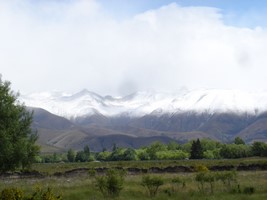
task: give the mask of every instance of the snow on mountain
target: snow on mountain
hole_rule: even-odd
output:
[[[93,115],[99,113],[106,116],[116,116],[124,114],[135,117],[139,117],[148,114],[155,114],[159,115],[167,113],[187,112],[187,111],[215,113],[233,112],[238,113],[249,113],[255,115],[267,111],[267,92],[246,92],[235,90],[202,89],[189,91],[182,90],[174,94],[168,93],[159,93],[151,91],[139,92],[123,97],[117,98],[109,96],[103,97],[95,93],[85,90],[75,94],[71,94],[55,92],[36,93],[27,95],[21,95],[20,101],[25,103],[26,106],[31,107],[37,107],[42,108],[54,114],[65,117],[69,119],[80,117]]]

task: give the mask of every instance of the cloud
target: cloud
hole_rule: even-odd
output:
[[[107,14],[98,1],[91,0],[63,1],[17,1],[0,1],[0,65],[3,78],[11,81],[15,89],[23,93],[28,92],[48,90],[78,91],[84,88],[103,94],[124,94],[139,90],[153,89],[163,91],[175,91],[184,86],[191,88],[205,87],[214,88],[259,89],[266,89],[266,69],[267,33],[263,27],[252,28],[243,28],[225,25],[224,16],[219,9],[206,7],[182,7],[174,3],[160,8],[137,14],[131,18],[118,20]]]

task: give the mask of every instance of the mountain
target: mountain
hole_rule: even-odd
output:
[[[73,119],[90,116],[98,114],[108,117],[116,117],[122,115],[126,115],[132,117],[141,117],[147,115],[158,115],[190,112],[203,113],[207,113],[211,114],[216,113],[231,113],[242,114],[247,113],[253,115],[257,115],[267,111],[267,91],[263,92],[245,92],[234,90],[206,90],[202,89],[189,91],[183,90],[174,94],[168,93],[158,93],[150,91],[143,92],[139,92],[123,97],[115,97],[107,96],[103,97],[95,93],[85,90],[75,94],[60,93],[56,92],[52,93],[38,93],[27,95],[22,95],[20,100],[30,107],[35,107],[42,108],[56,115],[64,117],[68,119]]]
[[[119,143],[124,146],[139,147],[141,143],[146,144],[156,139],[166,143],[170,139],[184,141],[196,138],[210,138],[226,142],[233,140],[234,137],[239,136],[243,138],[246,142],[252,142],[256,140],[267,141],[267,92],[246,92],[234,90],[207,90],[203,89],[190,91],[182,90],[174,94],[168,93],[159,93],[151,91],[142,92],[138,92],[122,97],[102,96],[86,90],[73,94],[54,92],[38,93],[27,95],[22,95],[19,102],[24,102],[27,107],[34,110],[34,121],[33,126],[38,130],[40,137],[39,141],[43,145],[47,145],[61,149],[74,148],[79,149],[86,143],[90,145],[94,150],[101,150],[101,148],[111,147],[113,143]]]

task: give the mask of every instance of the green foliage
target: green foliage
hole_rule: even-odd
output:
[[[218,172],[216,175],[216,180],[221,181],[225,187],[226,189],[226,190],[230,191],[233,184],[234,183],[236,183],[237,179],[237,175],[236,171],[224,171],[222,172]]]
[[[112,169],[109,169],[106,173],[106,175],[104,176],[98,176],[94,178],[96,178],[95,183],[96,188],[102,193],[104,197],[110,197],[112,198],[117,197],[119,196],[122,189],[123,189],[124,177],[125,174],[121,171],[116,170]]]
[[[185,180],[180,178],[181,177],[174,177],[176,178],[172,178],[171,181],[173,188],[173,190],[174,192],[178,190],[179,186],[181,188],[185,188],[186,184],[186,181]]]
[[[4,81],[3,82],[0,76],[0,139],[0,173],[14,170],[19,167],[26,168],[30,167],[34,161],[36,156],[39,152],[39,147],[35,145],[37,138],[37,134],[31,130],[32,117],[33,113],[28,111],[24,105],[20,104],[18,100],[17,101],[18,94],[14,94],[14,93],[10,88],[10,82]]]
[[[87,144],[84,148],[84,150],[80,151],[78,151],[75,157],[75,161],[78,162],[86,162],[93,161],[94,159],[94,158],[91,154],[90,149],[88,145]]]
[[[252,155],[251,147],[247,145],[241,144],[230,144],[226,145],[223,145],[220,151],[220,153],[221,157],[226,158],[241,158],[248,157]]]
[[[162,151],[156,152],[156,155],[155,156],[157,160],[175,160],[184,159],[189,157],[189,154],[183,151],[179,150],[170,150],[166,151]]]
[[[239,144],[245,145],[245,143],[243,139],[239,137],[236,137],[234,140],[234,144],[241,145]]]
[[[22,190],[15,188],[4,188],[0,194],[0,200],[62,200],[62,196],[60,195],[55,194],[51,188],[49,187],[45,190],[38,186],[37,186],[32,194],[26,195],[25,194]]]
[[[62,198],[63,200],[62,195],[60,195],[56,194],[52,189],[53,188],[48,187],[47,189],[43,189],[42,187],[38,186],[36,186],[35,190],[32,195],[29,195],[31,196],[25,199],[30,200],[62,200]]]
[[[211,172],[199,172],[196,176],[195,180],[200,183],[199,190],[202,192],[206,191],[204,189],[204,184],[207,183],[210,185],[210,193],[212,193],[213,195],[214,189],[214,183],[216,180],[216,174],[215,174]]]
[[[263,142],[254,142],[252,146],[252,152],[254,156],[260,156],[264,157],[265,156],[266,158],[267,154],[267,144]]]
[[[198,141],[193,141],[191,148],[190,157],[192,159],[202,159],[203,157],[203,149],[201,143],[199,139],[196,140]]]
[[[101,152],[96,155],[96,160],[102,161],[106,161],[109,160],[110,155],[111,157],[111,152],[105,151]]]
[[[23,200],[24,196],[24,194],[22,190],[15,188],[6,188],[4,189],[3,189],[0,195],[0,200]]]
[[[147,176],[143,176],[142,179],[141,185],[145,187],[148,191],[151,198],[152,197],[156,196],[157,193],[160,186],[162,186],[164,183],[163,179],[161,177],[155,176],[145,175]]]
[[[155,142],[153,143],[148,147],[146,151],[148,154],[151,160],[156,160],[157,158],[156,153],[162,151],[166,151],[167,149],[167,147],[163,144],[160,142]]]
[[[223,145],[219,142],[214,140],[208,139],[201,139],[201,145],[203,149],[203,151],[212,150],[214,150],[219,148]]]
[[[73,149],[69,149],[67,153],[67,158],[69,162],[74,162],[75,160],[76,155]]]
[[[145,149],[138,149],[137,151],[136,149],[137,156],[139,160],[150,160],[150,159],[149,155]]]
[[[171,142],[167,144],[167,150],[179,150],[180,149],[180,145],[176,142],[175,141],[171,141]]]
[[[137,160],[137,155],[135,150],[131,148],[128,148],[124,151],[123,156],[123,160],[127,161],[136,160]]]

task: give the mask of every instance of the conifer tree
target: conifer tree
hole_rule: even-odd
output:
[[[191,154],[190,158],[193,159],[202,159],[203,157],[203,149],[201,143],[199,139],[198,138],[196,142],[194,139],[191,147]]]

